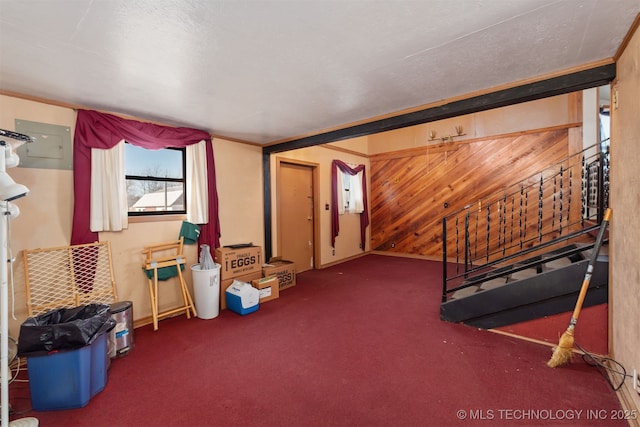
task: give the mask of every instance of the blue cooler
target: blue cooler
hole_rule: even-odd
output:
[[[241,315],[245,315],[256,311],[259,307],[259,302],[260,294],[258,289],[254,288],[251,284],[236,280],[226,289],[226,300],[227,308]]]

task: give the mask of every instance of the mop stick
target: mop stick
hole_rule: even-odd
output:
[[[607,208],[597,236],[587,269],[573,314],[567,329],[560,338],[558,346],[554,348],[552,358],[547,362],[547,366],[554,368],[566,364],[571,359],[574,341],[574,331],[591,279],[597,257],[603,240],[604,234],[611,216],[611,209]]]

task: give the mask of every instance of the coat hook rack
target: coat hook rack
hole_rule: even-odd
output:
[[[456,125],[458,126],[455,126],[455,133],[457,134],[453,135],[449,134],[449,135],[437,138],[436,135],[436,131],[434,130],[429,130],[429,140],[427,141],[434,141],[439,140],[444,143],[453,143],[455,137],[465,136],[466,134],[463,129],[464,128],[460,125]]]

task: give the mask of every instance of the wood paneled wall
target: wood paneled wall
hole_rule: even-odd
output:
[[[442,218],[470,204],[505,189],[566,158],[569,154],[569,129],[576,125],[492,138],[426,147],[371,156],[371,249],[427,256],[437,258],[442,257]]]

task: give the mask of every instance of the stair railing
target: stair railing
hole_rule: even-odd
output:
[[[470,285],[460,286],[463,281],[471,276],[486,272],[508,261],[512,262],[543,249],[547,249],[568,241],[588,241],[586,235],[600,223],[608,204],[609,172],[609,149],[600,152],[595,144],[499,192],[468,204],[463,208],[443,218],[442,246],[443,250],[443,283],[442,302],[446,301],[449,294]]]

